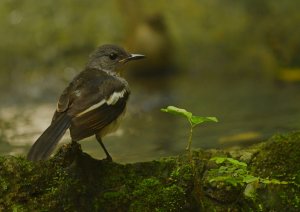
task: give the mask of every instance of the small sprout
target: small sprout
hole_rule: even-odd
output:
[[[258,182],[260,178],[258,177],[253,176],[248,174],[249,175],[245,175],[242,180],[243,182],[248,184],[254,182]]]
[[[209,160],[214,161],[218,164],[221,164],[227,161],[234,165],[238,166],[242,166],[247,167],[247,164],[243,162],[241,162],[232,158],[224,157],[214,157]]]
[[[290,182],[284,181],[280,181],[276,179],[260,178],[262,177],[254,176],[252,175],[249,170],[246,163],[237,160],[232,158],[226,157],[213,157],[209,160],[214,162],[220,166],[215,169],[210,169],[208,172],[209,179],[209,183],[216,182],[222,182],[234,186],[245,186],[244,196],[252,198],[256,189],[255,185],[259,183],[266,184],[287,184]]]
[[[205,117],[195,116],[190,112],[184,109],[175,107],[176,106],[169,106],[166,108],[162,108],[161,111],[164,112],[172,114],[179,115],[186,117],[188,121],[190,124],[190,131],[188,143],[186,150],[190,150],[190,147],[192,142],[192,138],[193,128],[202,123],[207,122],[218,122],[217,118],[215,117]]]

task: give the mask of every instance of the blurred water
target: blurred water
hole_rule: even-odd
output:
[[[208,123],[195,129],[193,139],[192,148],[223,148],[249,145],[261,141],[275,133],[280,133],[300,129],[300,100],[299,96],[300,86],[296,84],[284,84],[267,80],[252,78],[237,78],[212,75],[198,75],[180,76],[165,80],[148,80],[144,81],[130,80],[132,94],[129,102],[127,114],[118,131],[103,139],[108,149],[115,161],[124,162],[144,161],[177,154],[184,151],[187,142],[189,125],[182,117],[176,117],[160,112],[159,108],[174,105],[191,111],[196,115],[218,117],[220,123]],[[57,97],[53,97],[49,103],[28,102],[24,104],[15,104],[1,106],[0,113],[2,122],[0,132],[0,154],[24,155],[35,140],[50,123],[55,106]],[[97,158],[105,157],[98,143],[92,137],[81,142],[84,151]],[[67,133],[62,143],[71,141]]]
[[[29,0],[21,3],[14,1],[0,1],[1,15],[0,56],[0,154],[25,155],[35,140],[50,123],[60,93],[74,75],[79,72],[86,62],[87,56],[97,45],[109,42],[121,44],[129,50],[147,55],[147,60],[135,69],[139,72],[143,70],[160,75],[162,69],[174,70],[169,67],[175,67],[182,73],[170,78],[138,79],[129,80],[132,92],[128,107],[127,115],[116,133],[103,139],[115,160],[120,162],[143,161],[176,154],[184,151],[188,136],[188,125],[185,119],[160,112],[160,108],[172,105],[185,108],[200,116],[215,116],[219,118],[220,123],[208,123],[194,130],[192,148],[233,148],[259,142],[273,134],[300,129],[300,84],[286,84],[261,77],[267,75],[271,78],[280,78],[282,70],[295,68],[299,80],[300,28],[295,27],[300,21],[299,1],[234,1],[228,2],[204,0],[175,1],[171,4],[165,1],[142,1],[131,3],[127,1],[82,1],[79,6],[68,1],[61,1],[59,7],[50,0],[39,1]],[[85,151],[97,158],[101,158],[105,155],[93,137],[81,142]],[[63,142],[70,142],[67,132]],[[248,75],[258,75],[257,79]]]

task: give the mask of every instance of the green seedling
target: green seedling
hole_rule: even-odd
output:
[[[176,106],[169,106],[166,108],[162,108],[161,111],[164,112],[176,115],[178,115],[186,117],[190,125],[190,131],[189,135],[188,144],[186,148],[186,150],[190,150],[192,139],[193,130],[196,126],[205,122],[218,122],[217,118],[215,117],[205,117],[195,116],[190,112],[184,109],[175,107]]]
[[[207,177],[209,183],[217,183],[234,186],[235,187],[240,186],[244,186],[244,195],[248,198],[255,198],[256,194],[255,194],[258,183],[267,184],[280,184],[282,185],[290,183],[286,181],[282,181],[275,179],[264,178],[257,176],[252,175],[250,169],[246,163],[237,160],[232,158],[226,157],[214,157],[209,160],[214,161],[218,166],[217,168],[213,168],[208,170],[206,177]]]

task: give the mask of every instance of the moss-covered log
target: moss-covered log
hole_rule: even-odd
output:
[[[278,135],[261,144],[240,151],[198,150],[175,157],[166,158],[161,160],[123,165],[103,160],[96,160],[82,152],[79,145],[67,145],[61,148],[55,156],[47,161],[32,163],[21,157],[4,156],[0,158],[0,211],[153,211],[288,211],[300,211],[300,133],[296,132],[285,135]]]

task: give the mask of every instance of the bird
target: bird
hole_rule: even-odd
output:
[[[130,94],[128,82],[121,76],[122,67],[128,62],[145,58],[145,55],[139,54],[131,54],[119,46],[111,44],[106,44],[99,47],[91,54],[85,67],[70,83],[64,90],[58,100],[56,109],[53,116],[50,126],[42,133],[32,146],[27,156],[27,160],[34,161],[47,160],[64,134],[69,129],[72,142],[75,143],[83,139],[94,135],[104,151],[106,155],[106,160],[112,161],[112,157],[108,152],[102,141],[104,136],[116,130],[126,110],[126,104]]]

